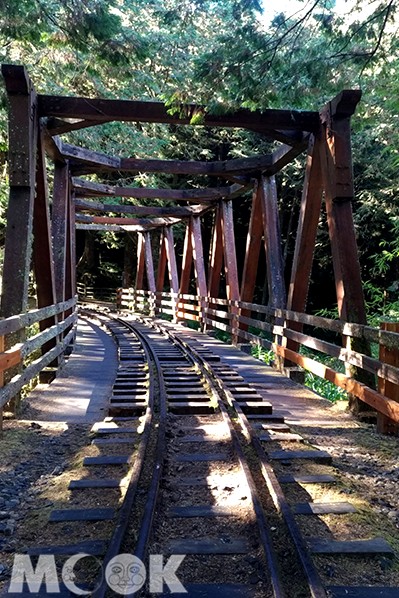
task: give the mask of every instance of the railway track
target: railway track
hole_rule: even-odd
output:
[[[166,322],[125,320],[96,315],[111,330],[118,344],[119,365],[111,398],[108,417],[94,426],[92,443],[84,460],[80,479],[70,480],[71,499],[67,509],[53,510],[49,519],[74,541],[64,544],[29,547],[28,555],[54,554],[60,567],[66,558],[77,553],[88,555],[79,572],[80,588],[96,598],[110,595],[170,595],[170,590],[193,597],[316,598],[333,597],[371,598],[399,596],[399,588],[330,586],[323,583],[316,562],[320,555],[365,558],[365,564],[370,567],[374,558],[392,558],[393,551],[383,539],[340,541],[323,538],[305,538],[297,519],[332,513],[345,515],[355,509],[347,502],[293,502],[287,498],[287,490],[299,484],[334,484],[330,455],[313,447],[303,445],[300,435],[293,433],[281,417],[273,413],[271,405],[232,368],[223,363],[201,343],[201,336],[192,331],[176,330]],[[171,555],[183,555],[165,584],[152,572],[144,583],[145,571],[136,568],[130,578],[120,570],[133,562],[120,554],[132,555],[148,564],[149,555],[160,555],[162,568]],[[64,582],[56,595],[75,595]],[[314,473],[314,464],[319,464],[323,471]],[[52,595],[39,589],[36,596]]]

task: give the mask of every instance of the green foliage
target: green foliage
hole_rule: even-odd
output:
[[[305,374],[305,385],[309,387],[313,391],[330,401],[335,402],[339,400],[348,400],[348,396],[346,392],[342,389],[336,386],[332,383],[324,379],[317,376],[310,372],[306,371]]]
[[[272,350],[268,350],[264,349],[261,345],[251,345],[251,355],[256,358],[264,362],[268,365],[272,365],[275,359],[275,354]]]
[[[363,99],[353,120],[354,167],[356,194],[354,214],[366,295],[370,313],[377,317],[397,317],[397,291],[399,287],[399,188],[397,172],[399,163],[399,67],[397,2],[359,0],[349,5],[346,14],[336,15],[333,0],[321,0],[304,6],[299,14],[280,13],[270,24],[261,19],[261,3],[255,0],[19,0],[0,0],[0,61],[25,64],[39,93],[164,100],[171,113],[187,116],[192,126],[180,127],[157,125],[110,123],[78,131],[65,137],[68,141],[113,155],[208,160],[220,160],[269,152],[272,146],[265,138],[249,131],[207,129],[201,126],[206,113],[221,115],[241,107],[252,109],[279,108],[317,109],[343,88],[363,87]],[[288,273],[293,251],[294,229],[303,183],[303,162],[301,158],[285,168],[278,180],[282,232]],[[324,214],[320,222],[309,300],[310,309],[334,311],[335,304],[330,246]],[[0,245],[4,234],[5,208],[7,201],[7,142],[5,93],[0,90]],[[109,180],[123,184],[169,187],[201,186],[205,180],[194,177],[137,174],[130,176],[113,175]],[[105,253],[115,251],[122,244],[119,236],[111,235],[99,241]],[[111,257],[102,254],[102,277],[109,273],[112,281],[117,274]],[[236,207],[237,222],[245,228],[249,203],[243,202]],[[203,104],[203,108],[194,111],[187,106],[192,102]],[[214,185],[216,181],[209,179],[204,184]]]

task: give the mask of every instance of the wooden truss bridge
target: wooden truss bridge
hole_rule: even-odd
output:
[[[119,291],[119,306],[169,314],[175,319],[198,321],[203,329],[220,328],[230,334],[234,343],[255,342],[273,350],[280,367],[299,365],[347,390],[358,403],[377,409],[380,430],[397,434],[399,413],[398,326],[379,330],[368,326],[352,215],[353,183],[350,129],[351,121],[362,92],[346,89],[317,111],[269,110],[251,112],[243,109],[216,117],[197,105],[184,105],[172,116],[163,103],[38,95],[24,67],[4,64],[2,70],[9,102],[9,196],[3,276],[0,367],[4,377],[0,401],[1,408],[35,375],[57,365],[73,338],[76,315],[76,229],[138,233],[136,288]],[[197,114],[203,126],[248,129],[280,144],[271,154],[221,161],[193,161],[144,159],[107,155],[62,141],[65,133],[114,121],[188,125]],[[307,155],[294,257],[286,289],[282,255],[275,175],[304,151]],[[330,320],[305,314],[316,237],[321,209],[326,211],[334,273],[339,319]],[[213,178],[218,182],[213,187],[169,189],[109,185],[111,173],[158,173]],[[252,204],[243,272],[238,272],[233,217],[233,203],[252,188]],[[265,247],[268,294],[268,306],[252,304],[262,243]],[[338,358],[347,366],[343,374],[299,353],[300,345]],[[186,227],[182,266],[179,272],[174,249],[173,226],[183,221]],[[207,213],[213,212],[213,230],[209,262],[204,255],[201,222]],[[102,202],[100,198],[160,199],[171,204],[166,207]],[[37,309],[29,310],[28,293],[32,266],[36,283]],[[26,329],[39,321],[40,333],[26,340]],[[335,333],[336,343],[319,338],[322,329]],[[371,343],[379,345],[379,358],[369,356]],[[191,277],[196,277],[196,295],[188,295]],[[104,175],[106,184],[86,178],[91,174]],[[152,238],[161,239],[155,260]],[[226,289],[219,289],[224,264]],[[25,360],[40,348],[42,356]],[[51,207],[48,189],[51,176]]]

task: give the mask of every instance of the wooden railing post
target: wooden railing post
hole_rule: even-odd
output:
[[[222,219],[222,232],[226,281],[226,294],[229,301],[229,311],[231,315],[231,327],[233,331],[231,337],[232,343],[237,345],[238,323],[238,309],[234,303],[240,300],[237,265],[233,215],[233,211],[232,200],[228,201],[222,201],[221,205]]]
[[[241,286],[241,301],[250,303],[253,300],[257,274],[263,234],[262,210],[259,183],[255,181],[252,199],[252,205],[247,237],[246,249]],[[239,314],[245,317],[251,317],[251,312],[246,309],[242,309]],[[248,325],[243,323],[239,323],[239,330],[248,331]],[[239,337],[239,343],[245,340]]]
[[[3,438],[3,408],[0,408],[0,439]],[[0,336],[0,353],[4,352],[5,348],[5,341],[4,336]],[[4,385],[4,370],[0,371],[0,387],[1,389]]]
[[[174,243],[173,230],[171,226],[167,226],[169,227],[165,227],[165,236],[166,252],[168,267],[169,278],[170,286],[170,290],[172,297],[172,303],[174,315],[173,316],[173,321],[176,322],[177,306],[177,296],[179,292],[179,284],[175,252]]]
[[[393,435],[397,436],[399,433],[399,424],[381,413],[377,413],[377,431],[383,434]],[[378,378],[378,388],[379,392],[388,398],[393,400],[399,403],[399,385],[382,378]],[[379,358],[383,363],[399,367],[399,348],[389,348],[381,344],[380,343],[379,354]],[[399,322],[384,322],[379,325],[381,330],[389,331],[399,333]]]
[[[331,246],[339,317],[345,321],[366,324],[366,309],[352,208],[354,196],[354,184],[352,160],[350,120],[361,97],[361,90],[344,90],[324,107],[320,114],[321,118],[321,132],[320,159],[328,227]],[[351,375],[370,387],[374,387],[374,378],[367,373],[351,368]],[[352,349],[370,355],[370,345],[363,339],[353,339]],[[351,410],[355,413],[365,409],[364,403],[351,396],[349,402]],[[343,338],[343,343],[347,346],[347,339]]]
[[[191,218],[192,244],[192,248],[194,265],[196,284],[197,296],[203,298],[207,296],[207,285],[205,273],[201,227],[201,221],[199,215]],[[204,331],[205,304],[203,299],[199,299],[201,320],[200,329]]]

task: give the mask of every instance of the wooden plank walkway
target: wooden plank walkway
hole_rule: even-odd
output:
[[[40,384],[30,393],[28,400],[29,406],[23,417],[37,421],[60,421],[70,423],[91,423],[102,420],[107,413],[109,398],[111,394],[117,367],[117,355],[116,346],[111,336],[98,326],[87,320],[79,319],[76,344],[73,352],[50,385]]]
[[[273,417],[284,417],[286,424],[292,425],[300,432],[300,428],[310,428],[352,427],[355,419],[349,414],[336,410],[331,402],[325,399],[304,386],[300,385],[264,363],[232,345],[221,341],[210,335],[195,331],[178,324],[173,326],[176,331],[187,339],[191,338],[200,343],[204,347],[220,357],[220,365],[225,365],[235,369],[238,375],[251,385],[263,399],[269,401],[273,408]]]

